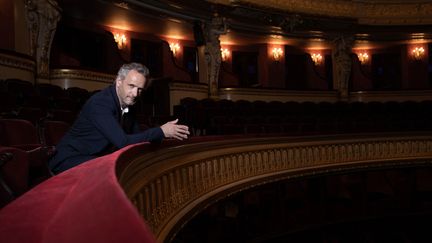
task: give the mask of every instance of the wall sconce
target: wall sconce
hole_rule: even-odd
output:
[[[366,65],[364,64],[368,63],[369,59],[369,55],[365,52],[361,53],[358,53],[357,55],[359,60],[362,65]]]
[[[314,63],[315,66],[316,64],[316,66],[321,64],[323,59],[322,55],[318,53],[312,53],[311,56],[311,58]]]
[[[114,39],[117,44],[118,48],[121,49],[125,48],[127,39],[125,35],[123,34],[119,35],[121,34],[116,33],[115,35],[114,33]]]
[[[276,47],[272,49],[272,52],[274,61],[279,61],[281,59],[283,52],[281,48],[276,48]]]
[[[412,55],[415,60],[421,60],[423,58],[425,51],[423,47],[417,47],[415,48],[411,51]]]
[[[180,45],[177,43],[170,43],[169,45],[170,49],[173,54],[174,58],[176,56],[180,49]]]
[[[228,49],[224,48],[222,48],[221,51],[221,55],[222,61],[224,61],[228,60],[230,55],[230,51]]]

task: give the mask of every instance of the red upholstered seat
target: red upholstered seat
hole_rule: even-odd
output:
[[[80,105],[84,104],[84,103],[90,96],[90,92],[85,89],[77,87],[69,87],[66,91],[67,96],[71,99],[75,101]]]
[[[0,134],[2,135],[0,138],[0,145],[7,146],[15,146],[34,145],[35,148],[40,145],[37,129],[31,122],[23,119],[0,119]]]
[[[47,97],[51,99],[59,97],[66,96],[65,91],[64,89],[57,85],[55,85],[47,83],[39,83],[35,85],[35,87],[39,95],[42,96]]]
[[[61,139],[66,133],[69,129],[70,126],[69,123],[63,121],[59,121],[45,120],[41,125],[41,127],[43,139],[44,144],[50,146],[54,146],[58,144]]]
[[[21,107],[16,109],[17,114],[13,117],[11,118],[16,119],[17,119],[29,121],[33,124],[37,125],[36,124],[47,115],[46,110],[47,109],[43,108],[47,106],[39,106],[41,107],[36,106],[34,107]]]
[[[16,119],[0,119],[0,146],[12,147],[24,150],[27,154],[29,158],[31,183],[33,185],[37,184],[46,179],[52,176],[47,166],[47,162],[54,152],[54,148],[43,145],[40,141],[37,129],[32,123],[26,120]]]
[[[21,195],[29,189],[29,171],[28,154],[24,151],[16,148],[6,147],[0,147],[0,208],[1,208],[13,200],[17,197]]]
[[[16,94],[5,91],[0,91],[0,112],[2,116],[7,115],[7,114],[12,112],[16,107],[17,103],[17,96]]]
[[[57,109],[52,109],[48,111],[48,117],[53,120],[62,121],[72,124],[76,118],[77,114],[77,112],[71,110]]]
[[[28,96],[32,96],[36,94],[36,91],[32,83],[28,81],[17,79],[9,79],[5,80],[5,85],[8,92],[19,93]]]

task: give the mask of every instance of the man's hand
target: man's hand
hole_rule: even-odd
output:
[[[175,120],[168,122],[161,126],[161,128],[166,138],[174,138],[180,140],[187,139],[189,134],[189,130],[187,126],[177,124],[178,120],[177,118],[176,120]]]

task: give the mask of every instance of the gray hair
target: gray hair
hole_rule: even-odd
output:
[[[131,63],[127,64],[123,64],[119,70],[117,74],[117,76],[115,82],[117,82],[117,80],[124,80],[129,72],[132,70],[134,70],[141,74],[147,79],[149,75],[149,69],[145,66],[139,63]]]

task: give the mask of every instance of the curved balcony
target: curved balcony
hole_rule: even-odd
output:
[[[293,179],[339,172],[346,172],[390,167],[430,165],[432,157],[432,134],[411,134],[349,135],[301,137],[201,137],[193,138],[186,142],[167,141],[161,146],[142,144],[133,145],[111,154],[81,165],[52,178],[33,189],[4,208],[0,212],[0,241],[5,242],[168,242],[172,240],[181,227],[199,212],[218,200],[240,191],[260,185],[286,179]]]
[[[167,148],[144,153],[132,160],[126,159],[129,163],[125,165],[119,163],[119,179],[124,190],[146,220],[159,241],[163,242],[172,238],[177,230],[195,214],[213,202],[230,194],[263,184],[289,178],[296,178],[342,171],[371,169],[375,167],[396,166],[404,164],[429,163],[432,153],[432,140],[424,135],[413,136],[387,135],[387,137],[367,135],[359,136],[327,136],[288,138],[284,137],[231,139],[201,143],[184,144]],[[138,154],[143,152],[134,152]]]
[[[0,49],[0,79],[14,78],[28,81],[32,83],[34,82],[34,71],[36,66],[35,61],[32,57],[16,52],[8,50]]]

